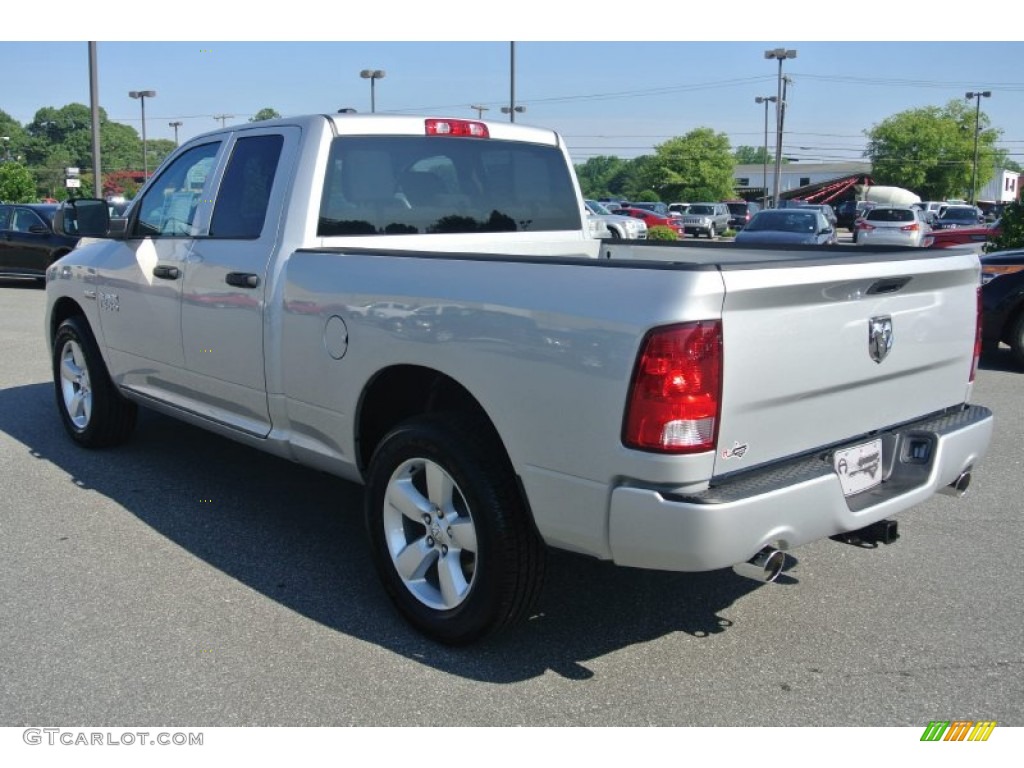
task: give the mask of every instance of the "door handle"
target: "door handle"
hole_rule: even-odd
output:
[[[259,286],[259,276],[251,273],[232,272],[225,275],[225,282],[230,285],[238,287],[255,288]]]
[[[169,266],[163,266],[159,265],[153,268],[153,275],[158,278],[165,279],[174,280],[178,279],[180,275],[180,271],[177,267]]]

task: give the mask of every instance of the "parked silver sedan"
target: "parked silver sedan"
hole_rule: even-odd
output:
[[[880,205],[871,209],[861,218],[856,221],[855,242],[860,245],[898,245],[916,247],[921,247],[931,228],[927,223],[920,209],[909,206]]]

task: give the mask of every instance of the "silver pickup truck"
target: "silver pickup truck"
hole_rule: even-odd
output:
[[[157,170],[123,218],[111,218],[103,201],[76,200],[57,212],[57,229],[91,239],[48,268],[45,333],[52,352],[57,411],[73,441],[92,449],[127,440],[141,404],[258,448],[366,485],[365,520],[373,559],[388,596],[411,624],[442,643],[470,643],[528,615],[542,585],[546,545],[638,567],[702,572],[732,566],[765,582],[777,576],[789,549],[831,535],[868,531],[940,490],[961,494],[990,440],[992,414],[968,402],[980,347],[977,257],[961,254],[920,257],[916,250],[760,250],[720,244],[593,241],[584,225],[584,205],[562,138],[549,130],[469,120],[340,114],[311,116],[225,128],[187,141]]]

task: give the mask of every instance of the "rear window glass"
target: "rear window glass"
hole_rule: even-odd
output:
[[[411,137],[345,137],[333,140],[325,180],[317,235],[330,236],[577,230],[583,228],[578,203],[564,156],[556,147],[473,138],[433,136]]]
[[[904,209],[894,209],[883,208],[879,209],[874,209],[868,212],[866,219],[870,221],[893,222],[907,222],[915,220],[915,215],[912,210]]]

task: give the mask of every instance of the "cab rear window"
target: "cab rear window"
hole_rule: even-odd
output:
[[[325,178],[318,228],[319,237],[338,236],[581,230],[582,224],[577,199],[562,151],[550,146],[472,138],[438,136],[409,137],[393,136],[347,136],[334,139]]]

